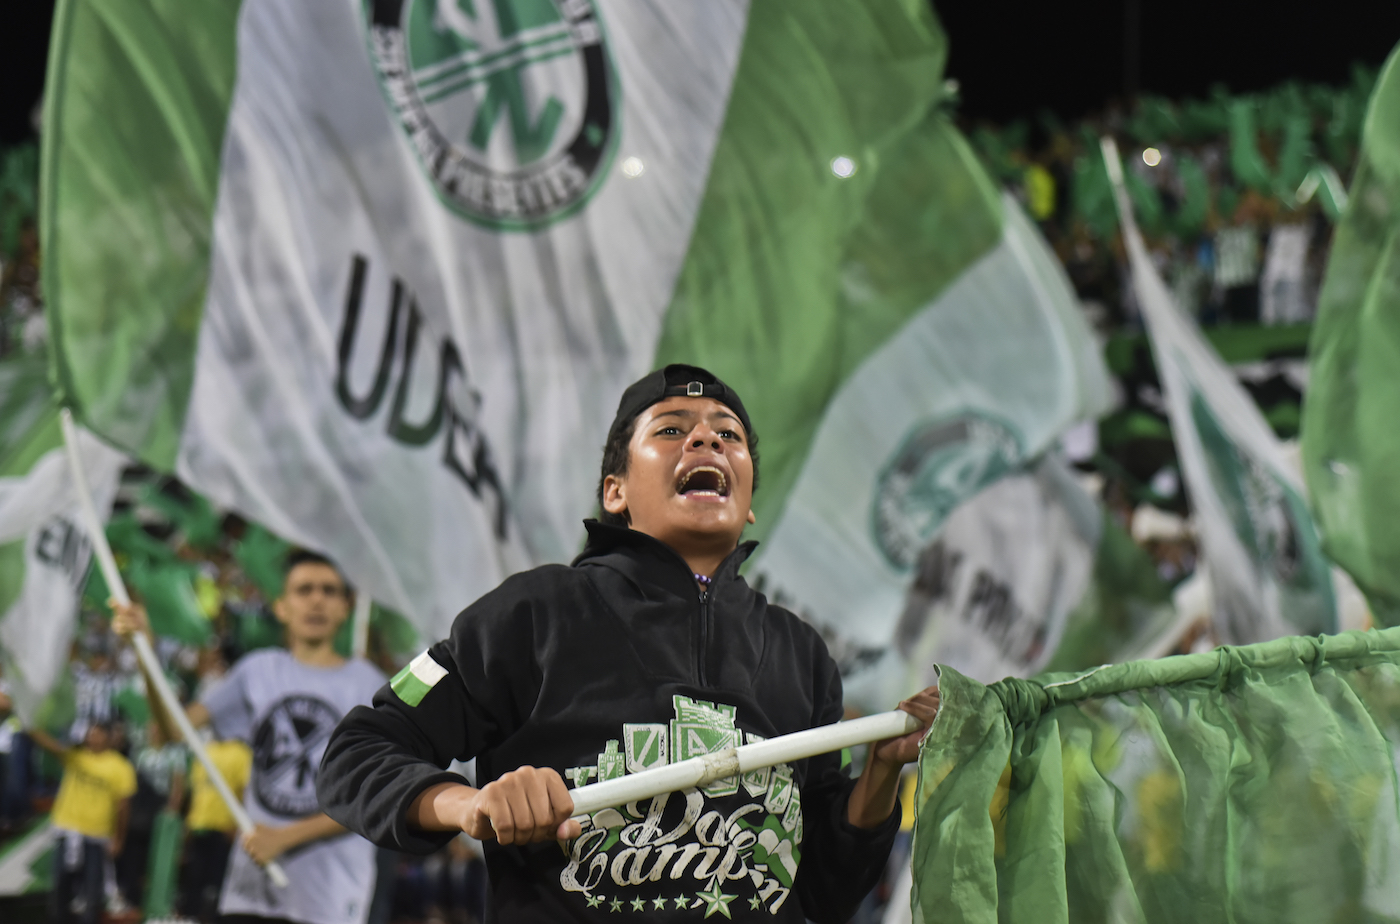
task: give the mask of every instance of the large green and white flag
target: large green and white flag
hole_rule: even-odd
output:
[[[25,356],[0,364],[0,660],[18,714],[28,723],[60,678],[66,665],[82,587],[87,575],[91,549],[82,525],[81,513],[42,359]],[[79,449],[97,508],[103,514],[110,510],[125,457],[80,428]]]
[[[1176,449],[1195,516],[1213,591],[1215,624],[1224,640],[1234,643],[1260,641],[1283,635],[1335,632],[1338,626],[1330,565],[1321,552],[1316,528],[1305,500],[1301,477],[1256,405],[1192,321],[1179,310],[1146,251],[1123,186],[1122,166],[1112,141],[1104,141],[1104,156],[1114,184],[1134,285],[1165,394]]]
[[[917,556],[958,502],[1037,456],[1066,424],[1096,415],[1106,401],[1105,373],[1061,271],[1031,225],[998,194],[940,108],[946,43],[927,3],[910,0],[728,0],[680,4],[656,0],[217,0],[213,2],[62,0],[56,17],[43,150],[45,281],[58,376],[67,397],[95,431],[290,539],[330,551],[377,598],[438,635],[463,605],[521,566],[571,558],[592,508],[602,439],[622,387],[655,365],[681,360],[710,367],[743,394],[763,443],[756,537],[769,539],[754,569],[818,620],[887,646]]]
[[[1400,410],[1400,203],[1400,47],[1396,47],[1382,71],[1368,108],[1351,194],[1333,240],[1310,347],[1310,379],[1304,405],[1302,447],[1307,479],[1327,553],[1349,572],[1368,599],[1373,616],[1383,625],[1400,625],[1400,484],[1400,427],[1395,426]]]
[[[914,151],[890,184],[928,190],[928,201],[887,203],[853,239],[837,285],[835,331],[861,338],[863,317],[925,282],[930,296],[835,386],[820,413],[791,489],[751,567],[752,580],[772,597],[823,629],[844,670],[848,699],[871,709],[915,688],[935,662],[955,664],[976,676],[1029,675],[1047,662],[1088,580],[1097,536],[1089,498],[1062,478],[1052,490],[1041,458],[1069,423],[1098,416],[1108,405],[1107,373],[1063,270],[1014,201],[994,196],[954,130],[938,117],[908,139]],[[916,578],[942,553],[955,572],[938,600],[921,600]],[[982,236],[982,251],[943,278],[935,258]],[[786,335],[801,342],[803,309],[798,306]],[[833,342],[827,355],[839,363],[848,347]],[[808,398],[795,388],[787,400],[801,410]],[[1013,533],[1020,557],[1004,554]],[[899,246],[909,246],[908,262],[897,260]],[[971,500],[956,525],[949,517]],[[765,480],[770,451],[764,442]],[[697,336],[690,349],[706,348]]]

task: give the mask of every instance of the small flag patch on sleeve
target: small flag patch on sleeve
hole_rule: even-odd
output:
[[[429,691],[447,674],[447,670],[437,663],[425,650],[394,676],[390,682],[391,689],[406,705],[417,707]]]

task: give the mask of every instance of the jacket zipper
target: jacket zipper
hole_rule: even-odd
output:
[[[701,588],[699,594],[700,610],[699,641],[696,659],[697,674],[699,685],[703,687],[708,685],[706,666],[708,659],[708,645],[710,630],[710,605],[708,588]]]

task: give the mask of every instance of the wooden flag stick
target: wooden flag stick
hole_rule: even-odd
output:
[[[580,787],[571,791],[575,816],[591,814],[605,808],[615,807],[679,790],[707,785],[716,780],[853,746],[908,734],[920,728],[919,720],[905,712],[896,710],[777,737],[769,740],[719,751],[654,769]]]
[[[211,782],[233,816],[241,832],[246,835],[254,832],[254,825],[240,801],[233,794],[196,733],[176,695],[167,680],[149,641],[142,632],[132,634],[131,641],[148,679],[169,715],[173,718],[191,751],[204,767]],[[60,411],[61,424],[68,457],[85,526],[102,574],[113,598],[123,605],[129,605],[131,600],[120,574],[88,487],[78,450],[76,430],[69,410],[65,408]],[[284,889],[289,882],[283,869],[274,861],[263,867],[274,885]]]

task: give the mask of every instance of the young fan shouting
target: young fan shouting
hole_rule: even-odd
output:
[[[324,755],[317,788],[329,815],[381,845],[415,853],[430,853],[462,830],[484,841],[490,880],[489,917],[508,922],[725,919],[845,922],[880,876],[899,822],[897,787],[901,766],[915,758],[921,732],[873,744],[863,774],[852,782],[840,754],[827,754],[574,819],[570,788],[841,720],[842,690],[837,668],[815,630],[749,587],[737,571],[756,543],[740,543],[758,478],[757,437],[738,394],[702,368],[672,364],[626,389],[605,445],[598,496],[603,522],[587,520],[588,542],[572,566],[549,565],[513,576],[458,615],[449,638],[430,647],[375,696],[373,708],[357,707],[341,722]],[[938,709],[937,690],[928,689],[899,706],[928,725]],[[443,768],[475,757],[478,789]]]

